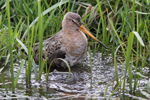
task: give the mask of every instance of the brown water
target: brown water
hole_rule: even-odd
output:
[[[47,73],[43,72],[41,81],[39,82],[36,81],[33,69],[32,68],[31,85],[28,87],[26,87],[25,76],[25,67],[22,69],[21,74],[19,77],[18,83],[14,94],[10,91],[6,92],[4,87],[1,82],[0,85],[0,98],[3,99],[9,99],[14,98],[19,100],[26,99],[78,99],[83,100],[88,99],[108,99],[114,89],[115,77],[115,70],[112,57],[111,54],[102,56],[102,54],[100,53],[96,53],[95,55],[91,54],[92,56],[92,67],[93,65],[92,71],[93,75],[92,80],[92,90],[90,87],[91,78],[90,67],[90,56],[88,51],[82,62],[71,68],[71,72],[72,72],[70,77],[67,81],[68,73],[66,72],[62,72],[55,70],[53,72],[49,73],[49,79],[48,83],[45,79]],[[128,83],[126,85],[126,92],[124,96],[123,95],[120,91],[120,88],[115,92],[111,98],[111,99],[115,99],[128,100],[126,99],[135,100],[148,99],[149,96],[150,98],[150,92],[144,88],[147,86],[148,78],[141,78],[138,84],[137,91],[134,93],[129,92]],[[1,74],[0,72],[0,77],[4,80],[8,90],[11,90],[11,75],[10,68],[9,65],[7,69],[6,67]],[[118,67],[119,75],[120,79],[124,74],[124,69],[122,65],[118,63]],[[143,70],[143,75],[148,76],[150,75],[150,72],[149,67],[144,67]],[[19,64],[17,62],[14,67],[15,72],[15,76],[19,68]],[[108,83],[108,89],[105,98],[103,96],[107,86]],[[133,72],[134,74],[134,69]]]

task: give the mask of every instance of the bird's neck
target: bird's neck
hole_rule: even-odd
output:
[[[63,31],[65,34],[76,35],[79,33],[80,33],[80,31],[76,29],[64,28],[63,27]]]

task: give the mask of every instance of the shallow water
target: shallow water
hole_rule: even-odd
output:
[[[92,88],[91,90],[90,85],[91,81],[90,64],[90,56],[89,52],[87,52],[82,62],[82,63],[76,65],[71,68],[71,74],[70,79],[66,80],[68,76],[68,72],[64,72],[65,70],[62,72],[55,70],[53,72],[49,73],[49,81],[47,82],[45,77],[47,73],[43,72],[42,77],[40,82],[37,82],[34,77],[34,72],[32,68],[31,85],[28,87],[26,87],[25,76],[25,68],[22,69],[21,74],[19,78],[15,93],[14,94],[10,91],[7,93],[5,90],[4,85],[3,87],[1,82],[0,85],[0,98],[5,99],[15,98],[20,99],[45,99],[43,98],[50,99],[77,99],[77,98],[82,100],[90,98],[90,99],[106,99],[111,95],[113,90],[114,90],[115,76],[115,70],[112,57],[111,54],[107,55],[103,55],[103,58],[101,53],[96,53],[94,56],[91,52],[92,58]],[[135,93],[133,93],[129,92],[128,84],[127,82],[126,91],[126,92],[123,98],[123,94],[120,91],[120,89],[117,90],[111,98],[112,99],[129,99],[133,100],[148,99],[150,96],[149,92],[145,89],[148,79],[146,78],[141,78],[138,84],[137,92],[136,90]],[[7,69],[6,67],[1,74],[0,72],[0,77],[4,80],[8,90],[11,90],[11,75],[10,68],[9,65]],[[121,64],[118,63],[118,65],[119,77],[123,76],[124,70],[124,69]],[[143,70],[143,75],[148,76],[150,75],[150,72],[149,67],[144,67]],[[19,68],[19,64],[17,62],[14,67],[15,74],[16,74]],[[107,86],[108,83],[108,89],[105,98],[103,96]],[[145,91],[148,95],[145,96]]]

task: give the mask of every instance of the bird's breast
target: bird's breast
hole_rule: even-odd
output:
[[[72,66],[77,63],[80,59],[82,59],[87,49],[87,38],[83,32],[79,31],[78,33],[66,34],[65,37],[63,48],[64,48],[66,52],[66,56],[65,60],[67,60],[70,65],[71,66]]]

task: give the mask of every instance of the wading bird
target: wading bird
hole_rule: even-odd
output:
[[[62,24],[62,30],[61,30],[56,34],[54,36],[43,41],[43,52],[42,56],[45,60],[45,49],[44,45],[46,45],[46,52],[47,56],[46,61],[47,59],[47,65],[51,65],[50,64],[54,59],[52,66],[61,67],[66,67],[66,63],[65,63],[61,60],[56,58],[62,58],[66,60],[70,66],[73,66],[79,62],[83,57],[87,49],[87,44],[88,44],[86,35],[85,34],[89,35],[92,38],[103,46],[107,49],[108,48],[93,35],[88,31],[82,23],[82,20],[80,16],[76,13],[72,12],[67,12],[69,13],[66,13],[63,19]],[[35,46],[34,55],[34,59],[36,63],[37,64],[38,64],[39,58],[39,43],[36,43]]]

